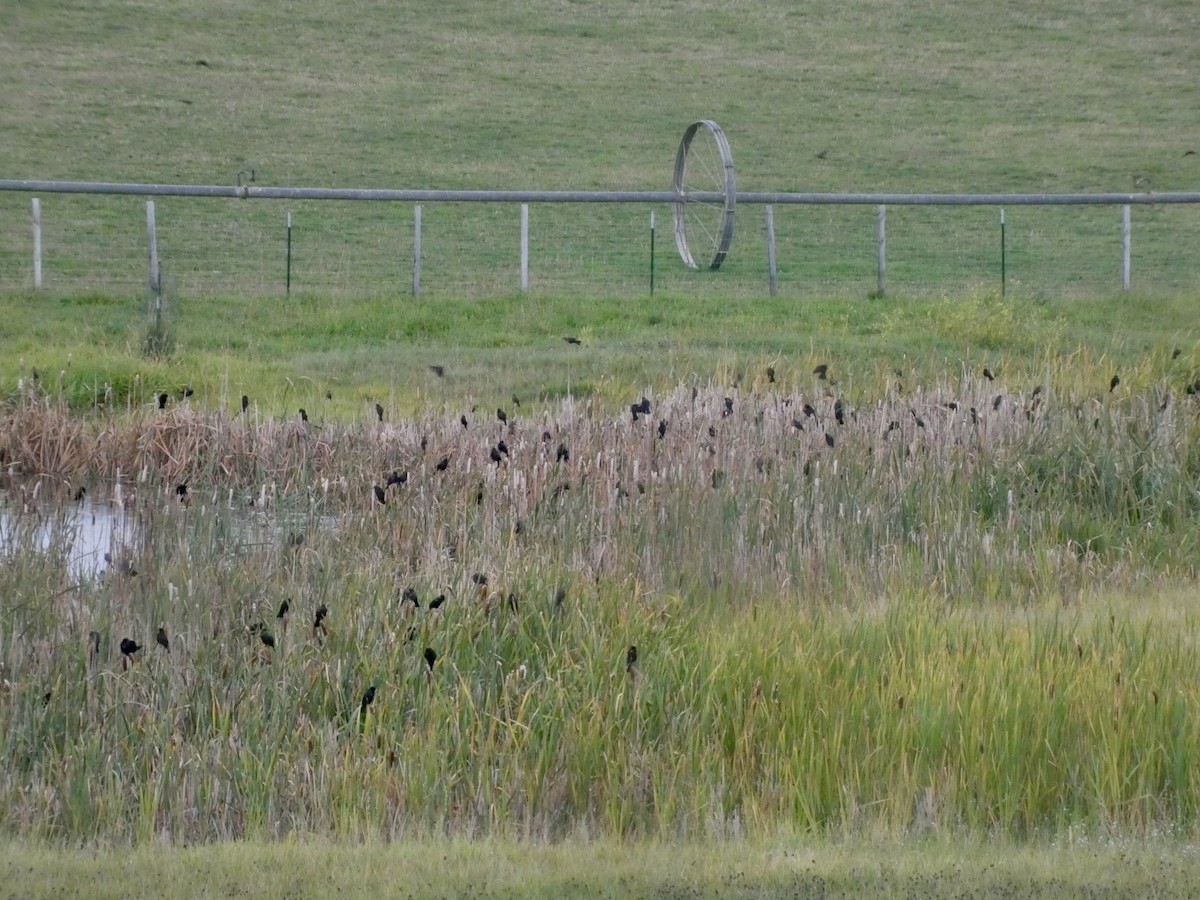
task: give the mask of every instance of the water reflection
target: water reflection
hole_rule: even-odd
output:
[[[0,556],[27,550],[44,553],[65,552],[69,574],[76,579],[97,577],[116,560],[118,565],[127,557],[137,535],[135,516],[117,504],[83,499],[71,504],[31,504],[18,502],[0,506]]]

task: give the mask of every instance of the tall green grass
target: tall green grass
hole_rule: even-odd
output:
[[[31,482],[8,505],[16,527],[0,582],[8,626],[0,652],[7,678],[0,748],[12,774],[4,822],[10,833],[64,840],[192,841],[313,834],[352,838],[452,835],[705,838],[807,831],[829,835],[1000,834],[1021,837],[1083,831],[1193,834],[1196,630],[1186,597],[1194,575],[1197,465],[1193,399],[1155,389],[1070,388],[1066,370],[1035,393],[965,372],[958,382],[900,384],[882,373],[879,392],[813,380],[807,389],[777,392],[769,380],[654,395],[649,418],[573,402],[530,413],[510,405],[507,427],[490,410],[433,412],[395,425],[285,425],[175,408],[79,428],[72,439],[39,444],[59,484],[111,485],[141,526],[100,579],[76,577],[61,539],[41,548]],[[61,401],[31,393],[9,417],[5,458],[29,472],[19,436],[60,434]],[[126,669],[114,648],[127,635],[148,645]],[[409,474],[377,503],[371,488],[395,469]],[[330,608],[327,633],[312,629],[317,606]],[[169,655],[151,640],[160,624],[172,638]],[[511,455],[495,464],[487,454],[503,438]],[[402,602],[407,587],[423,600],[417,612]],[[272,651],[255,634],[258,622],[274,635]],[[285,597],[292,611],[286,624],[274,616]],[[364,713],[359,703],[369,685],[378,693]],[[187,482],[190,506],[173,489]]]

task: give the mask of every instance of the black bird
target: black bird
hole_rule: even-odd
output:
[[[437,659],[437,653],[432,648],[426,647],[423,655],[429,671],[431,674]]]
[[[667,420],[663,419],[659,422],[657,431],[660,439],[664,439],[668,428],[668,424]]]
[[[181,393],[181,397],[185,399],[191,397],[195,391],[189,386],[187,386],[182,389]]]
[[[989,381],[994,381],[994,375],[989,368],[985,367],[982,373],[985,378]]]
[[[775,383],[776,379],[776,373],[774,368],[769,366],[766,370],[767,380],[768,378],[768,383]]]
[[[264,629],[259,633],[260,639],[266,647],[273,650],[276,646],[275,638],[272,634]]]
[[[377,402],[375,405],[375,409],[378,421],[381,422],[383,421],[384,410],[381,404]]]
[[[915,410],[909,410],[918,428],[925,429],[925,423],[923,419],[917,414]]]
[[[429,365],[430,370],[438,377],[440,378],[444,377],[445,371],[445,367],[439,364]]]
[[[816,416],[816,410],[814,406],[810,403],[806,403],[803,408],[803,411],[806,417],[811,418]]]
[[[376,686],[372,685],[367,688],[361,700],[360,709],[360,715],[365,716],[367,709],[374,701],[376,693]]]
[[[435,469],[440,472],[444,472],[447,470],[450,460],[451,459],[447,456],[441,459],[435,466]]]
[[[504,424],[507,424],[508,418],[506,412],[501,408],[497,408],[496,414],[499,421]]]
[[[429,604],[429,609],[432,610],[440,608],[447,600],[445,594],[438,594]]]
[[[385,489],[379,485],[374,485],[373,490],[376,501],[380,504],[386,504],[386,496]]]
[[[190,499],[188,491],[188,487],[186,483],[182,483],[176,486],[176,494],[180,502],[186,506],[190,503]]]
[[[419,597],[416,591],[411,587],[406,587],[402,594],[401,605],[411,604],[414,610],[419,609],[420,605]]]
[[[386,478],[386,487],[397,486],[405,484],[408,479],[408,474],[407,470],[402,473],[397,470],[395,470]]]
[[[157,644],[169,653],[170,647],[169,639],[164,627],[160,626],[157,631],[156,638]]]
[[[638,654],[636,645],[631,645],[628,649],[626,656],[626,670],[628,674],[632,675],[638,658]]]
[[[299,414],[301,421],[307,423],[308,421],[308,414],[304,408],[299,408]]]
[[[835,448],[835,440],[833,436],[827,432],[825,434],[825,442],[829,448]]]
[[[818,365],[813,369],[813,374],[817,376],[819,380],[827,380],[828,365],[823,363]]]
[[[581,345],[581,340],[577,337],[569,336],[562,339],[570,345]]]
[[[1003,395],[998,394],[994,399],[992,405],[993,412],[994,411],[998,410],[1001,405],[1003,401]]]
[[[79,502],[83,500],[85,496],[87,491],[85,486],[80,486],[76,491],[73,498],[75,502]]]
[[[247,412],[249,404],[249,400],[248,395],[243,394],[241,398],[241,408],[243,413]]]
[[[131,638],[123,638],[120,643],[120,650],[122,654],[127,660],[131,660],[133,655],[143,647]]]
[[[506,456],[509,456],[509,449],[505,441],[502,438],[496,445],[498,451]]]
[[[844,425],[845,421],[844,404],[840,398],[836,400],[835,399],[834,410],[835,419],[839,425]]]
[[[486,575],[482,573],[477,572],[472,575],[472,582],[476,585],[482,587],[488,585],[488,579]]]
[[[569,462],[570,456],[569,450],[565,444],[560,444],[556,452],[556,461],[561,462]]]
[[[1110,381],[1110,386],[1109,390],[1111,394],[1120,383],[1119,375],[1114,374]]]
[[[468,420],[465,414],[460,416],[460,423],[464,429],[468,427]]]
[[[497,448],[493,447],[490,451],[490,459],[499,466],[503,458],[502,454]]]
[[[1177,359],[1182,353],[1182,350],[1179,348],[1175,348],[1172,353],[1171,358],[1173,360]]]
[[[519,612],[520,599],[515,592],[509,592],[506,599],[507,604],[510,610],[515,613]]]
[[[561,610],[564,602],[567,596],[567,588],[560,586],[556,589],[555,596],[555,610]]]
[[[165,409],[168,399],[168,394],[164,392],[159,394],[157,398],[158,404],[158,409]]]
[[[277,619],[282,620],[288,615],[290,608],[290,600],[286,598],[282,602],[277,613]]]
[[[733,399],[730,397],[724,397],[724,410],[722,414],[722,418],[728,417],[733,413],[734,403]]]
[[[323,622],[328,614],[328,609],[325,604],[321,604],[316,610],[313,627],[314,638],[319,633],[326,633],[327,627]]]

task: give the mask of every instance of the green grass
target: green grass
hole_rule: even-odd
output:
[[[960,897],[965,894],[1051,898],[1098,894],[1107,897],[1187,897],[1199,874],[1194,856],[1168,843],[1130,845],[1081,837],[1057,846],[1019,846],[993,841],[962,845],[933,841],[917,845],[865,840],[840,844],[813,843],[803,837],[771,842],[687,846],[565,843],[548,846],[494,842],[421,842],[360,847],[311,842],[288,845],[231,844],[165,853],[161,848],[77,853],[10,845],[0,848],[0,867],[7,889],[20,896],[49,893],[98,897],[225,896],[244,893],[266,898],[336,894],[351,897],[399,893],[411,897],[629,897],[666,896],[754,898],[795,896]]]
[[[695,118],[713,117],[729,132],[743,189],[874,191],[1112,191],[1197,189],[1199,136],[1191,113],[1200,103],[1190,3],[1158,0],[1131,16],[1123,4],[965,3],[946,11],[911,2],[823,3],[789,11],[767,4],[609,4],[601,12],[539,1],[501,10],[477,3],[361,4],[351,16],[324,0],[243,8],[217,1],[186,9],[160,1],[132,9],[110,2],[64,11],[17,3],[0,53],[0,77],[10,88],[0,124],[4,177],[233,184],[240,170],[254,168],[260,184],[365,187],[667,189],[681,131]],[[294,282],[300,290],[345,295],[393,293],[411,283],[412,212],[404,205],[247,203],[161,199],[158,214],[164,271],[184,295],[282,293],[285,212],[296,213]],[[647,286],[647,209],[595,206],[535,209],[531,217],[534,291],[643,297]],[[1010,288],[1019,296],[1107,293],[1119,288],[1119,210],[1008,210]],[[144,213],[139,199],[45,197],[47,284],[69,291],[138,292],[144,279]],[[899,295],[953,295],[999,282],[996,210],[891,210],[891,290]],[[496,296],[517,287],[517,210],[442,203],[426,208],[424,288],[433,296]],[[863,296],[874,289],[874,209],[777,209],[782,289],[794,296]],[[1188,254],[1200,224],[1192,209],[1138,209],[1134,213],[1134,283],[1141,291],[1176,294],[1196,289]],[[757,298],[766,292],[762,210],[745,208],[727,272],[716,278],[685,275],[670,246],[669,209],[659,208],[660,287],[668,291]],[[0,196],[0,282],[11,289],[30,284],[28,196]]]
[[[808,386],[816,363],[830,362],[849,391],[874,389],[896,369],[913,382],[929,382],[990,366],[1015,387],[1028,387],[1060,369],[1075,390],[1083,370],[1098,389],[1117,371],[1129,386],[1158,384],[1180,392],[1200,375],[1191,301],[1167,300],[1142,297],[1031,302],[982,293],[954,300],[805,301],[783,298],[718,303],[684,295],[665,295],[637,303],[612,298],[583,301],[567,297],[472,299],[352,298],[333,303],[311,294],[292,301],[219,296],[169,303],[167,319],[177,346],[170,358],[150,359],[142,352],[151,319],[145,303],[103,295],[0,295],[0,316],[9,326],[0,337],[0,389],[10,392],[35,373],[78,410],[148,405],[158,392],[194,388],[196,405],[236,410],[244,393],[268,416],[288,419],[302,407],[324,420],[354,420],[373,415],[374,402],[382,402],[392,417],[440,407],[509,405],[514,394],[526,403],[556,402],[566,396],[591,397],[611,410],[649,390],[669,391],[681,383],[754,381],[771,365],[783,386]],[[444,377],[436,377],[430,365],[444,365]],[[578,336],[582,346],[567,345],[565,336]],[[1060,365],[1075,357],[1079,366]]]

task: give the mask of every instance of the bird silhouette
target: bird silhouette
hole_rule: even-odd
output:
[[[167,402],[169,398],[167,393],[159,393],[157,398],[158,408],[159,410],[165,409]]]
[[[290,608],[290,600],[286,597],[282,602],[277,613],[277,619],[281,620],[285,620],[288,615]]]
[[[143,648],[135,640],[128,638],[123,638],[120,643],[120,651],[126,659],[131,659],[133,655]]]
[[[365,716],[367,709],[374,701],[376,694],[376,686],[372,685],[367,688],[362,697],[360,705],[360,714]]]
[[[259,634],[261,642],[268,648],[273,650],[276,646],[275,638],[272,634],[264,629]]]
[[[444,377],[445,373],[445,369],[443,365],[438,364],[434,364],[429,366],[430,370],[438,377],[440,378]]]
[[[308,421],[308,414],[304,408],[299,408],[299,415],[302,422],[307,423]]]
[[[381,404],[377,402],[375,405],[375,411],[379,422],[383,422],[384,410]]]
[[[313,627],[314,638],[320,633],[325,633],[328,629],[324,621],[328,614],[328,607],[324,604],[322,604],[316,609]]]
[[[405,484],[408,479],[408,474],[407,470],[402,473],[397,470],[393,470],[393,472],[386,478],[386,487],[399,486]]]
[[[460,423],[464,429],[468,427],[468,421],[467,416],[464,414],[460,416]]]
[[[411,605],[415,611],[420,608],[420,603],[418,593],[411,587],[406,587],[402,594],[401,605]]]
[[[431,647],[426,647],[423,654],[426,663],[428,667],[428,671],[432,673],[438,657],[437,653]]]
[[[447,599],[445,594],[438,594],[429,604],[429,609],[432,610],[437,609],[444,605]]]
[[[827,380],[828,370],[828,365],[824,363],[818,365],[813,369],[813,374],[816,375],[819,380]]]
[[[501,452],[494,446],[490,451],[489,457],[495,464],[499,465],[503,458]]]
[[[572,336],[568,336],[563,338],[564,341],[570,345],[581,345],[581,340],[577,337]]]
[[[444,472],[447,470],[450,460],[451,459],[447,456],[441,459],[435,466],[435,469],[440,472]]]
[[[379,485],[373,485],[373,491],[376,501],[380,504],[386,504],[386,496],[385,489]]]
[[[249,400],[248,395],[243,394],[241,398],[241,408],[243,413],[247,412],[249,404]]]
[[[668,423],[666,419],[661,419],[658,425],[657,432],[660,439],[664,439],[668,428]]]
[[[994,375],[989,367],[985,367],[982,372],[983,376],[989,381],[994,381]]]
[[[773,384],[776,380],[776,372],[774,367],[768,366],[766,370],[766,375],[769,383]]]
[[[1111,394],[1120,383],[1120,379],[1118,375],[1114,374],[1110,381],[1109,391]]]
[[[157,644],[165,650],[169,652],[170,648],[170,644],[169,639],[164,627],[160,626],[157,631],[156,640]]]

